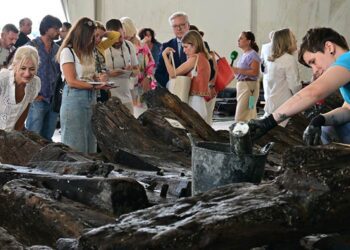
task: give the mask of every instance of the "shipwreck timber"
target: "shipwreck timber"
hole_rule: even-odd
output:
[[[229,134],[225,131],[215,132],[188,107],[164,89],[148,92],[145,100],[151,108],[138,119],[132,117],[118,99],[112,99],[105,105],[96,105],[93,123],[95,132],[102,151],[100,155],[86,155],[76,152],[65,145],[49,142],[29,132],[22,133],[0,131],[0,228],[0,243],[10,246],[26,247],[36,245],[44,245],[58,249],[168,249],[247,249],[266,245],[273,249],[283,249],[288,246],[305,249],[310,235],[321,233],[330,235],[317,241],[333,246],[347,246],[350,198],[348,192],[350,183],[349,148],[344,145],[303,147],[300,135],[308,121],[301,115],[293,118],[287,128],[277,127],[258,141],[258,147],[272,141],[276,142],[267,160],[267,171],[261,184],[257,185],[246,183],[231,184],[189,197],[191,193],[190,142],[185,134],[189,132],[199,141],[229,142]],[[178,121],[183,128],[176,128],[163,117]],[[100,159],[108,159],[106,163]]]

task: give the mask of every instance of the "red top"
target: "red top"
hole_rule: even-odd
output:
[[[209,96],[209,91],[208,86],[210,78],[210,67],[209,62],[204,53],[202,52],[192,56],[193,57],[197,57],[198,54],[199,58],[198,56],[197,71],[197,76],[193,76],[192,78],[190,92],[190,97],[191,95],[202,96]]]

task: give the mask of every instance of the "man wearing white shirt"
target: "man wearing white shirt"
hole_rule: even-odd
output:
[[[16,48],[14,46],[18,38],[18,34],[19,32],[15,25],[11,24],[6,24],[3,28],[1,33],[0,42],[0,68],[6,67],[10,64],[11,58]]]
[[[132,96],[130,90],[130,86],[133,82],[130,77],[137,74],[138,70],[138,62],[134,45],[130,42],[124,39],[124,33],[121,22],[117,19],[110,19],[106,24],[106,28],[110,31],[116,31],[120,32],[121,36],[118,43],[116,43],[110,48],[105,51],[106,63],[109,73],[109,77],[110,81],[116,82],[117,87],[110,90],[112,96],[118,97],[121,101],[129,110],[133,115],[133,107]],[[131,73],[122,73],[128,71]]]

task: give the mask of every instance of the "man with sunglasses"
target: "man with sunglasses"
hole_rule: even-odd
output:
[[[185,33],[189,31],[190,26],[187,14],[183,12],[174,12],[169,18],[169,22],[173,30],[175,37],[167,42],[162,44],[162,51],[160,52],[159,61],[155,73],[155,77],[159,86],[166,87],[169,80],[169,76],[163,59],[161,55],[164,49],[168,47],[173,48],[176,52],[174,53],[174,57],[175,69],[187,60],[185,53],[183,52],[181,40]]]

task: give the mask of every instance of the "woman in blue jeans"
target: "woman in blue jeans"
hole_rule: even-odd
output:
[[[95,64],[93,52],[95,44],[94,37],[96,30],[96,26],[94,21],[85,17],[77,21],[63,42],[58,53],[58,60],[60,64],[63,77],[67,83],[64,88],[62,98],[62,104],[60,112],[61,122],[61,130],[62,142],[76,150],[85,153],[95,153],[97,148],[96,138],[93,134],[91,116],[92,118],[92,107],[96,102],[96,90],[101,89],[107,90],[111,88],[106,85],[107,76],[104,74],[95,75]],[[88,82],[100,81],[102,83],[97,85]]]

